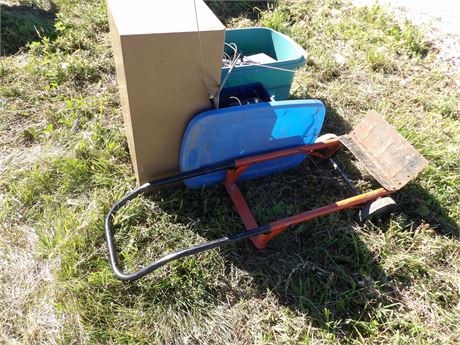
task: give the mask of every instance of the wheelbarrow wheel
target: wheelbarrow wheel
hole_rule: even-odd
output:
[[[390,197],[382,197],[368,203],[360,210],[359,215],[359,221],[364,222],[367,220],[375,221],[379,221],[379,222],[383,221],[393,212],[397,205],[395,201]]]
[[[315,143],[323,143],[328,141],[329,140],[334,139],[338,138],[336,137],[338,136],[332,133],[327,133],[318,137],[315,141]],[[328,159],[333,157],[337,154],[335,153],[333,153],[330,157],[326,158],[327,159],[323,158],[315,157],[314,160],[315,161],[319,163],[322,163],[328,161]],[[322,152],[320,153],[324,153],[326,152]]]
[[[325,142],[332,139],[336,139],[337,137],[337,135],[332,133],[327,133],[318,137],[315,141],[315,143],[324,142]]]

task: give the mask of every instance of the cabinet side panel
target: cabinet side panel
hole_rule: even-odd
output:
[[[176,173],[178,169],[180,144],[186,127],[191,118],[201,112],[210,108],[208,93],[208,86],[214,94],[220,81],[221,64],[224,36],[224,30],[201,32],[204,60],[204,67],[197,32],[124,36],[122,40],[123,46],[123,55],[127,92],[129,96],[129,107],[136,162],[138,179],[141,184],[152,179]]]
[[[135,152],[135,148],[133,134],[133,130],[131,120],[129,101],[128,90],[127,86],[123,53],[123,47],[122,38],[119,34],[111,12],[109,7],[107,7],[110,31],[111,33],[112,48],[116,69],[116,74],[119,91],[122,110],[126,137],[127,137],[128,145],[132,162],[138,181],[137,160]]]

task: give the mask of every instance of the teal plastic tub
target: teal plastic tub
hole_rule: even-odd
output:
[[[270,94],[275,96],[275,100],[285,100],[288,98],[291,85],[295,74],[295,70],[304,65],[307,60],[307,53],[303,48],[287,36],[271,29],[255,27],[257,28],[230,29],[226,31],[225,43],[236,43],[238,50],[246,56],[263,53],[277,61],[258,65],[236,65],[233,69],[225,84],[225,88],[255,83],[259,82],[263,84]],[[229,67],[224,67],[222,70],[222,82],[228,73]],[[229,55],[234,55],[230,48],[226,47],[225,50]],[[281,68],[282,70],[273,69],[268,67]]]

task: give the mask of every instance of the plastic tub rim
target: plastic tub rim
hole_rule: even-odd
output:
[[[289,42],[293,46],[294,46],[296,50],[300,56],[296,59],[290,59],[278,60],[274,62],[251,65],[234,66],[234,71],[233,73],[242,68],[248,69],[252,68],[256,68],[261,65],[265,65],[277,67],[281,67],[282,65],[293,64],[303,64],[308,59],[308,55],[305,49],[304,49],[296,42],[290,37],[282,33],[270,28],[262,27],[250,27],[246,28],[241,28],[227,29],[227,31],[231,31],[254,30],[260,30],[269,31],[278,35],[279,35]],[[230,67],[223,67],[222,71],[228,70]]]

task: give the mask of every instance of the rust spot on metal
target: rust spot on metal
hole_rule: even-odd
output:
[[[419,152],[375,111],[370,111],[364,120],[356,126],[350,134],[340,136],[339,140],[359,159],[369,172],[385,189],[394,191],[400,189],[416,176],[429,163]]]

